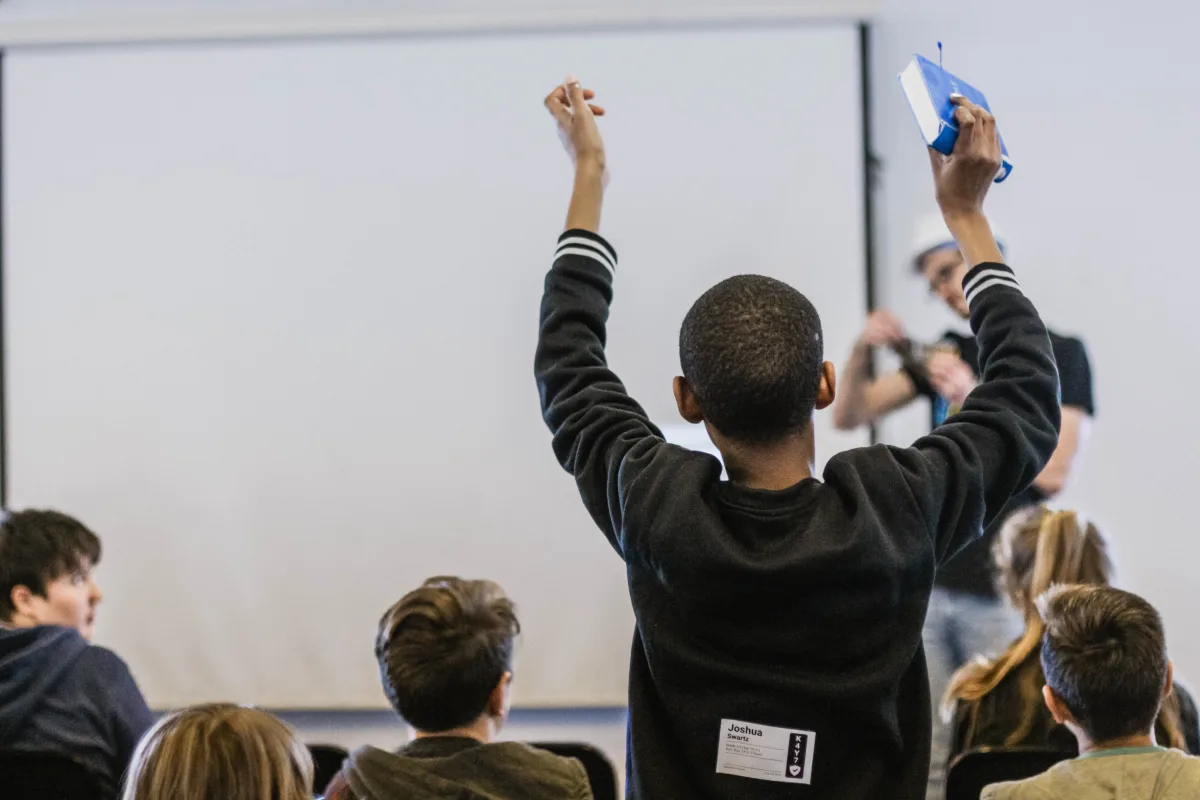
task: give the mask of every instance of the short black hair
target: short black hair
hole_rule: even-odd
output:
[[[737,275],[714,285],[693,304],[682,324],[679,343],[681,368],[702,409],[706,420],[724,435],[748,443],[767,443],[803,429],[812,417],[822,374],[823,338],[818,312],[804,295],[781,281],[758,275]]]
[[[381,618],[376,643],[376,654],[386,695],[396,710],[407,722],[422,732],[441,732],[464,726],[476,720],[487,709],[488,699],[506,672],[511,672],[516,638],[520,629],[513,604],[495,582],[484,580],[466,580],[456,577],[433,577],[392,606]]]
[[[1169,664],[1161,616],[1147,601],[1132,593],[1101,585],[1055,586],[1037,601],[1045,626],[1041,657],[1047,685],[1067,706],[1075,720],[1094,742],[1105,742],[1148,733],[1154,725],[1162,701]]]
[[[4,512],[0,522],[0,620],[10,621],[16,609],[12,602],[12,591],[18,586],[24,586],[37,595],[45,597],[47,584],[64,576],[99,563],[101,555],[100,539],[94,533],[73,517],[52,510],[27,510],[16,512]]]

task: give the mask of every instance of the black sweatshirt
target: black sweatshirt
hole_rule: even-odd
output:
[[[979,346],[983,380],[957,415],[909,448],[878,446],[849,450],[830,458],[821,481],[813,477],[782,491],[753,490],[722,480],[716,458],[668,444],[607,365],[604,351],[616,256],[601,236],[576,230],[563,233],[553,267],[546,278],[535,370],[543,411],[559,462],[574,476],[586,507],[626,565],[636,624],[630,663],[628,797],[655,800],[720,798],[923,798],[930,755],[931,711],[921,629],[937,566],[979,535],[985,523],[1040,472],[1055,448],[1059,423],[1058,378],[1046,328],[1005,265],[982,264],[967,274],[964,285]]]
[[[125,663],[110,650],[88,644],[76,630],[52,625],[18,629],[0,628],[0,750],[60,754],[71,758],[84,766],[96,782],[100,798],[117,797],[122,779],[138,741],[155,720]]]

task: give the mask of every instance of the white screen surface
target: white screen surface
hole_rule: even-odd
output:
[[[570,171],[540,99],[569,68],[602,93],[611,170],[604,230],[621,255],[610,333],[610,362],[657,421],[676,421],[669,380],[678,370],[676,332],[689,305],[709,284],[740,271],[784,277],[809,295],[823,316],[830,359],[848,351],[864,309],[861,148],[857,31],[850,25],[749,30],[305,42],[7,52],[5,66],[6,293],[9,505],[52,506],[77,514],[105,541],[98,640],[124,656],[157,708],[220,698],[277,707],[349,708],[383,703],[372,650],[375,624],[385,608],[430,574],[494,578],[514,596],[524,626],[515,701],[528,705],[623,704],[632,621],[621,564],[583,511],[572,480],[554,462],[532,379],[538,301],[570,190]],[[817,427],[820,460],[864,437],[833,434],[825,417]]]

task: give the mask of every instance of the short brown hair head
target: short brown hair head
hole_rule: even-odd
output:
[[[297,740],[289,727],[265,711],[228,704],[214,704],[192,707],[167,715],[144,736],[132,759],[122,800],[211,800],[311,800],[313,787],[313,768],[308,748]]]
[[[48,510],[26,510],[17,512],[1,512],[0,523],[0,620],[10,621],[15,611],[12,599],[13,589],[23,585],[36,595],[45,597],[48,584],[64,576],[100,563],[101,545],[98,537],[78,520],[60,512]]]
[[[1169,665],[1161,616],[1149,603],[1137,595],[1104,585],[1054,586],[1038,600],[1038,608],[1046,625],[1041,655],[1047,685],[1063,701],[1080,727],[1094,742],[1104,742],[1147,733],[1152,729],[1163,698]]]
[[[467,725],[485,712],[489,697],[506,673],[511,671],[516,639],[520,629],[513,604],[494,581],[468,580],[456,577],[434,577],[404,597],[382,616],[375,646],[384,689],[392,705],[409,724],[422,731],[439,732]]]

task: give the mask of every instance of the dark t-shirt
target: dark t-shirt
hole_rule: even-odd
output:
[[[981,538],[964,548],[956,557],[939,568],[935,584],[946,589],[990,597],[996,596],[991,549],[995,536],[1003,520],[1014,511],[1044,501],[1045,497],[1036,487],[1032,486],[1013,498]],[[1080,340],[1050,332],[1049,336],[1060,375],[1062,405],[1080,408],[1090,416],[1095,416],[1091,371],[1086,349]],[[918,394],[931,400],[931,430],[941,424],[959,409],[950,407],[923,376],[905,370],[916,386]],[[978,347],[975,337],[948,330],[939,342],[956,348],[959,354],[979,378]]]

